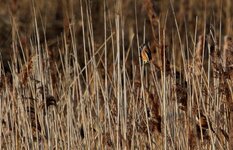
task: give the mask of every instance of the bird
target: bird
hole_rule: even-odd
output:
[[[140,56],[142,60],[144,63],[145,64],[149,63],[152,58],[151,53],[151,51],[148,44],[144,43],[141,47],[140,45],[139,51],[140,49]]]
[[[212,124],[209,120],[209,124],[208,126],[207,116],[206,116],[202,113],[200,113],[200,117],[198,116],[196,116],[197,127],[200,128],[204,129],[205,130],[210,129],[214,134],[215,132],[212,126]]]

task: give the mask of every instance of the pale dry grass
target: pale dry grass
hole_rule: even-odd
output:
[[[223,37],[222,29],[231,30],[224,25],[225,21],[230,22],[227,17],[220,19],[221,9],[217,7],[220,2],[216,0],[212,5],[205,3],[205,7],[216,9],[216,18],[212,20],[208,19],[209,12],[201,10],[197,12],[192,10],[188,14],[184,14],[184,8],[201,7],[197,1],[191,1],[187,3],[179,1],[185,7],[180,7],[171,1],[157,2],[150,0],[144,0],[144,3],[133,1],[120,1],[114,2],[106,1],[96,4],[92,1],[66,2],[62,0],[61,4],[57,4],[56,9],[49,4],[47,9],[52,9],[50,18],[60,7],[63,13],[59,14],[63,33],[55,33],[56,39],[47,36],[51,24],[46,24],[46,18],[42,17],[44,3],[31,3],[28,32],[25,39],[17,15],[21,16],[21,12],[16,8],[24,3],[19,4],[16,0],[9,4],[12,14],[10,23],[12,28],[10,60],[7,64],[1,55],[0,110],[0,130],[1,134],[0,145],[2,149],[231,149],[232,143],[232,77],[232,40],[230,35]],[[152,58],[150,64],[143,64],[139,56],[139,46],[145,42],[149,42]],[[205,18],[192,18],[194,14],[199,15],[204,14]],[[141,18],[140,12],[144,12],[144,17],[148,17],[149,21]],[[181,21],[182,16],[187,17],[185,22]],[[98,17],[94,11],[102,12]],[[72,4],[79,7],[74,11]],[[135,16],[127,18],[130,13]],[[134,8],[127,12],[126,8]],[[228,11],[227,16],[231,15]],[[191,24],[189,29],[186,27]],[[126,7],[130,5],[135,7]]]

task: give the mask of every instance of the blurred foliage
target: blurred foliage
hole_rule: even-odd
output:
[[[2,0],[0,3],[0,50],[3,56],[4,63],[10,60],[10,55],[12,52],[12,41],[20,41],[23,46],[30,45],[30,40],[35,38],[35,19],[36,17],[40,38],[40,42],[44,43],[46,38],[47,43],[54,46],[58,38],[62,37],[64,32],[69,33],[71,25],[77,39],[78,50],[82,53],[83,43],[81,8],[81,3],[82,1],[84,17],[84,26],[85,30],[89,30],[87,21],[89,16],[91,16],[94,38],[95,43],[97,47],[104,42],[104,1],[86,0],[88,1],[60,0],[40,0],[36,1],[28,0]],[[206,30],[207,34],[212,26],[216,32],[216,36],[231,34],[232,30],[232,20],[231,16],[233,15],[231,0],[215,0],[211,1],[203,0],[194,0],[190,1],[186,0],[175,0],[173,3],[175,16],[179,27],[179,30],[183,43],[193,42],[196,28],[197,34],[202,34]],[[120,13],[122,25],[121,26],[124,31],[124,39],[125,47],[128,47],[131,35],[137,33],[140,41],[139,44],[143,43],[143,35],[144,23],[146,26],[146,41],[150,41],[152,39],[151,30],[151,26],[144,8],[144,1],[126,0],[122,1],[119,13],[116,8],[116,1],[112,0],[106,0],[107,20],[107,35],[109,36],[115,27],[115,16]],[[179,49],[181,45],[173,41],[178,41],[177,28],[176,30],[175,19],[172,10],[171,4],[169,0],[157,0],[154,1],[157,13],[159,17],[161,27],[166,30],[166,42],[169,46],[173,45],[175,49]],[[192,44],[184,47],[193,49]],[[186,37],[191,41],[186,41]],[[137,46],[134,41],[134,46]]]

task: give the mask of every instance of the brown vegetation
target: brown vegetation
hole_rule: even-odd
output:
[[[233,149],[233,98],[232,94],[233,72],[233,43],[231,33],[232,22],[230,18],[233,14],[230,0],[222,1],[218,0],[201,2],[197,0],[189,1],[182,0],[170,1],[154,1],[150,0],[138,1],[129,0],[123,1],[106,0],[102,1],[87,0],[73,1],[68,0],[50,1],[9,0],[0,2],[0,70],[0,148],[5,149],[136,149]],[[140,51],[140,46],[146,43],[146,55]]]

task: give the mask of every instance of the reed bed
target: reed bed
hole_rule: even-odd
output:
[[[0,33],[1,44],[0,71],[0,145],[1,149],[233,149],[233,113],[232,89],[233,75],[233,40],[231,34],[232,23],[231,18],[233,13],[230,0],[203,1],[203,5],[198,1],[185,1],[181,0],[173,1],[156,1],[148,0],[140,1],[122,0],[114,1],[110,0],[96,1],[87,0],[71,1],[60,0],[59,3],[42,1],[13,0],[2,4],[8,8],[1,12],[4,27],[0,26],[2,32],[10,34],[8,38]],[[140,48],[142,44],[147,44],[151,55],[151,60],[147,64],[142,60]],[[5,18],[4,14],[9,14],[9,18]]]

